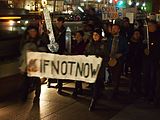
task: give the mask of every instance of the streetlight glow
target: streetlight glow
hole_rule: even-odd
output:
[[[132,5],[132,1],[130,1],[132,0],[128,1],[128,5]]]
[[[10,20],[9,23],[10,26],[13,26],[15,22],[12,20]]]
[[[141,5],[144,7],[147,5],[144,3]]]
[[[113,3],[113,0],[109,0],[109,3]]]
[[[102,0],[98,0],[96,1],[100,3],[101,1]]]
[[[136,6],[139,6],[139,2],[138,3],[137,1]]]

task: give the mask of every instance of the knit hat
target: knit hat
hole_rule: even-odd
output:
[[[98,33],[101,37],[102,35],[102,29],[98,28],[96,28],[92,31]]]

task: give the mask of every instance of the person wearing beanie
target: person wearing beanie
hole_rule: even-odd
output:
[[[107,42],[102,40],[103,36],[102,38],[102,30],[99,28],[97,28],[93,30],[92,35],[92,39],[88,44],[84,53],[86,55],[95,55],[97,57],[101,57],[103,59],[102,62],[100,70],[98,75],[97,78],[96,82],[93,84],[92,85],[93,90],[92,88],[93,95],[92,93],[92,99],[89,107],[89,111],[91,111],[95,109],[95,104],[96,106],[97,101],[101,94],[102,89],[103,91],[104,85],[104,80],[105,70],[105,66],[107,62],[108,55],[107,48]]]
[[[102,36],[102,29],[98,28],[97,28],[93,30],[93,33],[97,33],[100,37],[101,40]]]

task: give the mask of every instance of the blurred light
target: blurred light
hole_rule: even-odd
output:
[[[132,1],[130,1],[129,0],[128,5],[132,5]]]
[[[29,22],[30,21],[25,21],[25,24],[28,24]]]
[[[119,3],[117,4],[122,5],[123,3],[123,1],[119,1]]]
[[[143,7],[147,5],[145,4],[144,2],[142,5]]]
[[[115,22],[117,21],[113,20],[113,24],[115,24]]]
[[[44,9],[40,9],[40,12],[44,11],[42,10]]]
[[[8,30],[11,31],[13,31],[13,27],[12,26],[8,27],[7,31]]]
[[[21,21],[17,21],[18,24],[22,22]]]
[[[116,8],[126,8],[126,5],[124,1],[122,0],[120,0],[118,1],[116,6],[118,7]]]
[[[1,20],[12,20],[17,19],[21,19],[21,17],[17,17],[19,16],[15,17],[17,16],[13,17],[0,17]]]
[[[115,3],[119,2],[117,1],[119,0],[114,0]]]
[[[21,27],[22,30],[26,30],[26,27]]]
[[[102,36],[105,37],[105,33],[103,29],[102,30]]]
[[[15,22],[16,21],[10,20],[9,23],[10,26],[13,26]]]
[[[113,3],[113,0],[109,0],[109,3]]]
[[[137,1],[136,6],[139,6],[139,2],[138,3]]]
[[[67,13],[71,14],[73,11],[72,10],[68,10]]]
[[[43,7],[47,5],[47,0],[42,0],[41,2]]]
[[[84,12],[84,10],[79,6],[78,5],[78,10],[81,10],[79,11]]]
[[[97,0],[97,2],[101,2],[101,0]]]

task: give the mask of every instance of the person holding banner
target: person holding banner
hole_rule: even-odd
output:
[[[64,26],[65,18],[61,17],[58,17],[56,20],[56,22],[54,26],[53,25],[53,29],[55,37],[55,41],[58,43],[59,47],[58,52],[56,53],[60,54],[64,54],[65,52],[66,46],[65,45],[65,41],[66,27]]]
[[[71,54],[76,55],[83,55],[84,51],[86,47],[86,43],[85,43],[83,38],[84,36],[84,32],[80,30],[81,31],[76,31],[75,36],[75,40],[72,41],[72,45]],[[75,84],[75,88],[72,95],[75,97],[77,97],[77,94],[82,94],[82,82],[80,81],[76,81]]]
[[[21,52],[20,61],[20,67],[19,65],[20,73],[21,73],[23,77],[22,94],[22,100],[25,101],[27,100],[27,98],[29,90],[31,84],[34,85],[35,85],[35,94],[34,101],[32,102],[36,103],[39,102],[39,99],[41,91],[41,79],[37,77],[28,77],[27,74],[27,68],[28,70],[27,61],[27,52],[31,51],[35,52],[38,51],[38,47],[37,44],[39,37],[38,31],[38,27],[35,25],[29,25],[26,30],[25,41],[24,39]],[[30,64],[34,64],[34,60],[33,63]]]
[[[59,47],[58,52],[55,53],[60,54],[61,54],[61,55],[66,53],[65,37],[66,33],[66,27],[64,25],[65,19],[63,17],[59,17],[56,19],[56,23],[53,27],[53,29],[55,37],[55,41],[58,43]],[[57,79],[57,83],[56,87],[58,87],[58,88],[57,92],[60,93],[61,93],[62,88],[63,84],[63,81],[59,79],[58,81]]]
[[[100,70],[95,83],[93,85],[93,94],[91,102],[89,107],[89,111],[91,111],[95,109],[95,106],[97,101],[101,94],[101,92],[104,87],[104,79],[105,71],[105,67],[107,63],[108,56],[107,47],[107,42],[102,40],[103,36],[102,38],[102,30],[100,28],[96,28],[93,32],[92,35],[92,39],[88,44],[84,53],[86,55],[96,55],[94,56],[103,58]]]

